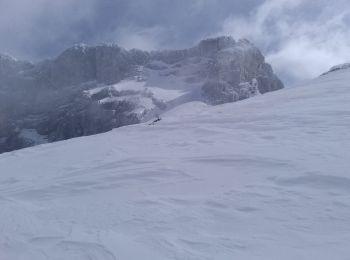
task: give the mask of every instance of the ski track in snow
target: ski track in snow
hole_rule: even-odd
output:
[[[105,134],[45,145],[0,155],[0,260],[61,260],[170,259],[192,260],[221,259],[290,259],[309,260],[350,259],[350,178],[348,174],[350,145],[349,70],[341,70],[325,75],[305,86],[271,93],[233,104],[211,107],[195,102],[182,105],[162,116],[162,121],[152,126],[145,124],[120,128]]]

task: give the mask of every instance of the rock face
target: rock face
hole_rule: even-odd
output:
[[[277,78],[259,50],[246,40],[235,41],[232,37],[220,37],[201,41],[197,46],[189,49],[149,52],[138,50],[125,50],[116,45],[106,45],[94,46],[78,45],[66,50],[55,59],[35,64],[19,61],[4,55],[0,55],[0,153],[38,144],[105,132],[117,127],[146,121],[163,112],[183,103],[198,100],[214,105],[236,101],[283,88],[282,82]]]

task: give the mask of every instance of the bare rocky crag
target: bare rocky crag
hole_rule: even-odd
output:
[[[235,41],[232,37],[221,37],[202,41],[191,49],[148,52],[139,50],[126,50],[116,45],[106,45],[92,46],[78,45],[66,50],[56,58],[35,64],[16,60],[5,55],[0,55],[0,153],[14,150],[46,142],[52,142],[76,137],[101,133],[121,126],[139,123],[156,113],[161,113],[181,103],[198,100],[214,105],[237,101],[259,94],[282,89],[283,85],[258,49],[246,40]],[[182,97],[165,101],[154,96],[152,90],[152,85],[163,88],[164,82],[177,82],[173,85],[187,84],[187,88]],[[117,90],[111,86],[126,80],[144,83],[151,86],[142,91],[130,90]],[[153,109],[144,109],[140,112],[140,97],[149,100],[152,104]],[[155,75],[162,80],[158,83],[154,82]]]

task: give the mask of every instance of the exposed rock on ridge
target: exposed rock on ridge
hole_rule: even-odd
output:
[[[283,88],[282,82],[277,78],[259,50],[246,40],[235,41],[232,37],[221,37],[202,41],[196,46],[188,49],[148,52],[137,50],[128,51],[116,45],[103,45],[95,46],[77,45],[66,50],[55,59],[33,64],[16,60],[6,56],[0,56],[0,153],[37,144],[39,139],[50,142],[104,132],[120,126],[141,122],[185,102],[199,100],[214,105],[236,101]],[[32,139],[29,134],[24,135],[23,131],[34,133]]]

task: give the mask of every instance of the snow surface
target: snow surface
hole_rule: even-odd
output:
[[[102,104],[120,101],[126,101],[133,104],[136,108],[130,112],[136,114],[143,123],[156,115],[164,113],[166,111],[190,101],[200,99],[200,89],[204,83],[204,79],[199,75],[198,62],[205,64],[205,59],[196,62],[194,59],[189,59],[180,63],[170,65],[160,61],[153,61],[146,67],[140,66],[135,70],[135,75],[116,84],[101,86],[85,91],[86,96],[91,97],[106,89],[111,92],[109,96],[98,101]],[[118,96],[114,96],[112,89],[120,93]]]
[[[280,259],[289,260],[331,259],[350,260],[350,178],[349,174],[350,128],[350,70],[340,70],[321,77],[305,86],[257,96],[241,102],[212,107],[199,102],[187,103],[168,112],[155,125],[143,124],[119,128],[108,133],[40,146],[0,155],[0,260],[78,260],[87,259],[110,260],[120,259],[137,260],[144,259],[161,260],[170,259],[193,260],[219,259],[262,260]]]
[[[129,90],[137,92],[152,91],[154,97],[160,100],[167,101],[171,100],[178,97],[182,95],[182,93],[178,90],[167,90],[157,87],[152,86],[151,91],[148,86],[147,88],[146,82],[142,81],[126,80],[112,86],[119,91],[125,91]]]

